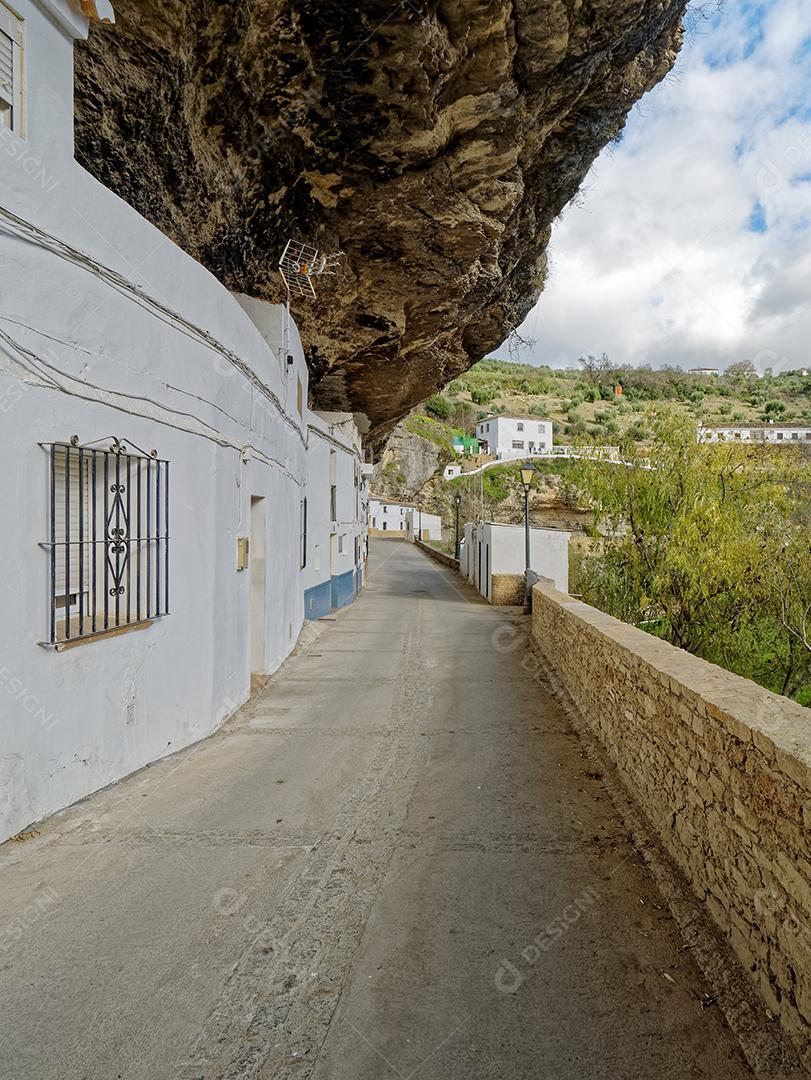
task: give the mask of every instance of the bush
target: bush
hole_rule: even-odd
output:
[[[441,394],[437,394],[428,399],[425,406],[427,412],[437,418],[443,420],[449,419],[452,410],[452,406]]]
[[[641,422],[632,423],[627,430],[627,437],[635,441],[646,441],[649,437],[649,432],[645,425]]]
[[[471,392],[471,397],[473,402],[478,405],[488,405],[496,396],[496,391],[490,387],[484,387],[480,388],[473,388]]]

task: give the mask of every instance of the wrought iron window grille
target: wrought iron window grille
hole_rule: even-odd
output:
[[[169,512],[170,508],[169,461],[113,436],[82,445],[74,434],[68,442],[41,443],[49,458],[49,539],[42,544],[48,556],[49,592],[49,623],[47,639],[42,644],[54,647],[159,619],[169,614]]]

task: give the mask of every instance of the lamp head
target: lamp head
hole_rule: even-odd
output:
[[[461,493],[457,493],[455,496],[454,500],[457,507],[459,507],[461,503],[462,499],[462,497]]]
[[[527,490],[531,487],[535,473],[535,467],[530,463],[529,463],[521,467],[520,473],[522,486]]]

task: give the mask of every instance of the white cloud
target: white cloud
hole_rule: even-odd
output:
[[[808,365],[811,335],[811,6],[804,0],[731,0],[722,13],[701,24],[690,35],[674,73],[635,108],[621,145],[605,150],[587,181],[582,199],[569,207],[556,227],[550,251],[552,268],[546,291],[522,328],[522,335],[538,340],[530,358],[539,363],[572,364],[585,352],[606,352],[618,363],[722,365],[744,357],[777,369]]]

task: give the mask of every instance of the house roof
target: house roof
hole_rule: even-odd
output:
[[[492,414],[485,417],[481,420],[477,422],[477,426],[484,423],[494,420],[507,419],[512,420],[536,422],[551,422],[550,418],[546,417],[511,414]]]
[[[369,499],[383,504],[402,507],[408,509],[417,509],[416,504],[408,503],[383,497],[370,492]]]

